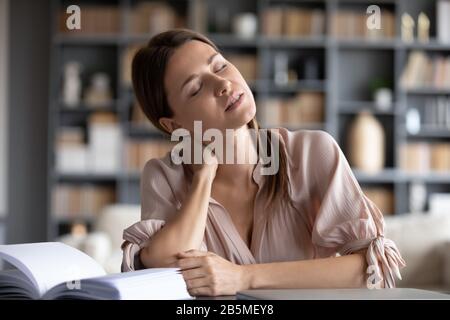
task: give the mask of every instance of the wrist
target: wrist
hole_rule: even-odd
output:
[[[205,170],[199,170],[194,173],[193,180],[194,183],[203,183],[212,184],[214,177],[211,173]]]
[[[240,274],[242,287],[241,290],[255,289],[254,288],[254,279],[255,269],[254,265],[248,264],[250,265],[240,265]]]

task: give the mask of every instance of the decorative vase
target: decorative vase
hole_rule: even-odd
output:
[[[383,169],[385,162],[385,135],[384,130],[380,122],[368,111],[361,111],[356,117],[352,123],[349,130],[348,140],[349,162],[354,168],[371,173],[377,172]]]

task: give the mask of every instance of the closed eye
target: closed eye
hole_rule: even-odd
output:
[[[199,89],[195,92],[192,95],[191,93],[191,97],[197,95],[198,93],[202,88],[203,84],[201,84]],[[225,65],[221,66],[221,68],[220,68],[215,72],[219,72],[221,71],[227,67],[227,64],[223,64]]]

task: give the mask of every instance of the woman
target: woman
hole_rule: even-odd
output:
[[[269,154],[276,155],[280,167],[274,175],[263,175],[261,162],[255,163],[226,164],[214,155],[210,159],[217,160],[201,164],[174,164],[169,152],[164,158],[148,160],[141,178],[142,220],[124,231],[122,271],[128,271],[144,268],[176,266],[180,268],[191,295],[231,295],[240,290],[252,288],[306,288],[395,287],[394,275],[400,278],[399,268],[406,266],[394,243],[383,236],[384,224],[382,213],[362,192],[340,148],[330,135],[322,131],[302,130],[293,132],[279,127],[278,134],[270,135]],[[132,65],[133,86],[138,100],[147,117],[157,128],[169,134],[178,129],[186,129],[192,134],[195,120],[201,120],[203,131],[216,127],[222,132],[233,128],[233,135],[225,142],[233,145],[235,155],[244,153],[250,157],[261,152],[260,144],[254,144],[249,131],[259,129],[255,119],[256,107],[252,92],[238,70],[221,55],[217,47],[208,39],[202,35],[186,29],[175,29],[154,36],[134,57]],[[231,105],[239,97],[238,103]]]

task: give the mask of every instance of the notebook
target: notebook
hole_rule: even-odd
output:
[[[422,300],[426,299],[439,300],[450,300],[450,295],[426,290],[408,288],[376,289],[371,290],[362,288],[360,289],[268,289],[246,290],[238,292],[235,298],[245,300],[256,300],[260,299],[265,300],[412,300]]]
[[[165,299],[192,299],[187,290],[185,282],[178,268],[153,268],[142,270],[108,275],[98,262],[79,250],[59,242],[43,242],[39,243],[4,245],[0,245],[0,258],[11,264],[14,268],[0,271],[0,299],[102,299],[133,300],[152,299],[156,300]]]

